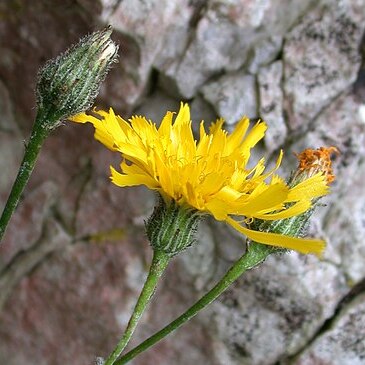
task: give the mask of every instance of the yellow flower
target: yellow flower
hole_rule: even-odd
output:
[[[230,135],[222,129],[223,123],[221,119],[212,124],[207,134],[201,121],[199,141],[195,140],[192,132],[189,106],[183,103],[174,121],[174,113],[167,112],[158,129],[154,123],[141,116],[134,116],[128,122],[114,114],[113,110],[106,111],[94,111],[96,117],[82,113],[75,116],[70,120],[81,123],[90,122],[95,126],[95,138],[112,150],[122,153],[121,173],[111,166],[111,181],[121,187],[127,186],[144,185],[153,190],[157,190],[166,201],[173,199],[179,205],[192,207],[200,212],[210,214],[220,221],[224,221],[249,238],[260,243],[296,250],[302,253],[310,253],[321,254],[325,246],[322,240],[297,238],[274,233],[254,231],[246,227],[245,223],[254,218],[265,220],[277,220],[296,216],[308,210],[311,206],[312,199],[325,195],[328,191],[326,177],[320,172],[291,187],[275,173],[281,162],[283,152],[280,152],[275,169],[265,173],[264,158],[253,167],[249,168],[250,151],[264,136],[267,127],[264,122],[258,122],[249,131],[250,121],[243,117]]]

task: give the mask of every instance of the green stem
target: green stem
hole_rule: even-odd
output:
[[[221,294],[236,280],[246,271],[254,267],[263,262],[268,255],[273,252],[273,248],[263,245],[255,243],[251,243],[248,251],[234,264],[220,281],[206,294],[185,312],[175,320],[120,358],[114,365],[122,365],[127,363],[135,357],[149,348],[161,340],[196,315],[200,311],[212,302]]]
[[[25,186],[27,183],[32,172],[40,150],[44,141],[49,134],[49,129],[46,127],[47,123],[47,119],[45,115],[38,113],[32,131],[28,144],[26,146],[24,156],[22,161],[16,178],[0,219],[0,242],[4,234],[9,221],[18,204],[20,198]]]
[[[153,295],[159,279],[165,270],[169,262],[170,258],[167,254],[162,251],[155,250],[152,262],[147,279],[146,280],[135,307],[126,329],[122,337],[114,350],[104,364],[105,365],[113,365],[124,349],[127,345],[132,336],[135,329],[147,305],[151,299]]]

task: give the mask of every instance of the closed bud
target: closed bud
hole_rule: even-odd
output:
[[[61,120],[84,111],[90,107],[98,93],[101,85],[112,63],[116,61],[117,56],[118,46],[109,38],[113,30],[109,27],[101,31],[97,31],[81,39],[77,44],[72,46],[64,53],[46,63],[39,72],[36,92],[37,94],[37,104],[40,113],[48,117],[46,128],[52,129],[58,126]]]

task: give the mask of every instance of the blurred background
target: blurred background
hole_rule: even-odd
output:
[[[282,147],[285,152],[281,173],[287,176],[296,166],[294,152],[322,146],[337,146],[341,152],[335,162],[336,180],[332,187],[332,195],[322,201],[327,205],[317,210],[309,234],[327,239],[328,246],[323,260],[294,253],[268,259],[263,265],[244,276],[212,306],[160,344],[135,360],[132,364],[286,365],[365,365],[365,202],[363,188],[365,177],[364,157],[365,101],[365,0],[55,0],[51,1],[1,0],[0,6],[0,210],[4,204],[16,174],[35,115],[35,87],[37,70],[47,60],[56,56],[86,34],[110,24],[115,28],[112,37],[120,46],[119,62],[108,75],[95,105],[107,108],[111,106],[125,118],[137,112],[158,123],[167,110],[177,111],[181,100],[191,104],[194,127],[203,119],[209,123],[219,116],[226,118],[228,131],[244,113],[253,119],[262,118],[270,125],[264,141],[256,150],[257,155],[273,161]],[[92,365],[96,356],[107,357],[123,331],[142,285],[151,257],[151,250],[145,236],[143,223],[152,211],[155,196],[142,187],[121,189],[109,183],[109,165],[118,166],[120,158],[94,140],[92,127],[66,122],[47,139],[29,184],[0,248],[0,363],[10,365]],[[244,250],[244,240],[225,225],[206,219],[199,232],[199,244],[173,260],[132,342],[134,346],[181,313],[211,287]]]

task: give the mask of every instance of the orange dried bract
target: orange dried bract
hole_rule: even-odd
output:
[[[318,149],[306,149],[300,153],[296,155],[299,161],[299,165],[298,168],[299,172],[303,172],[308,174],[308,176],[312,176],[318,172],[322,172],[325,176],[328,184],[332,183],[336,179],[332,169],[332,164],[331,157],[334,153],[339,155],[339,151],[336,147],[330,146],[332,147],[321,147]]]

